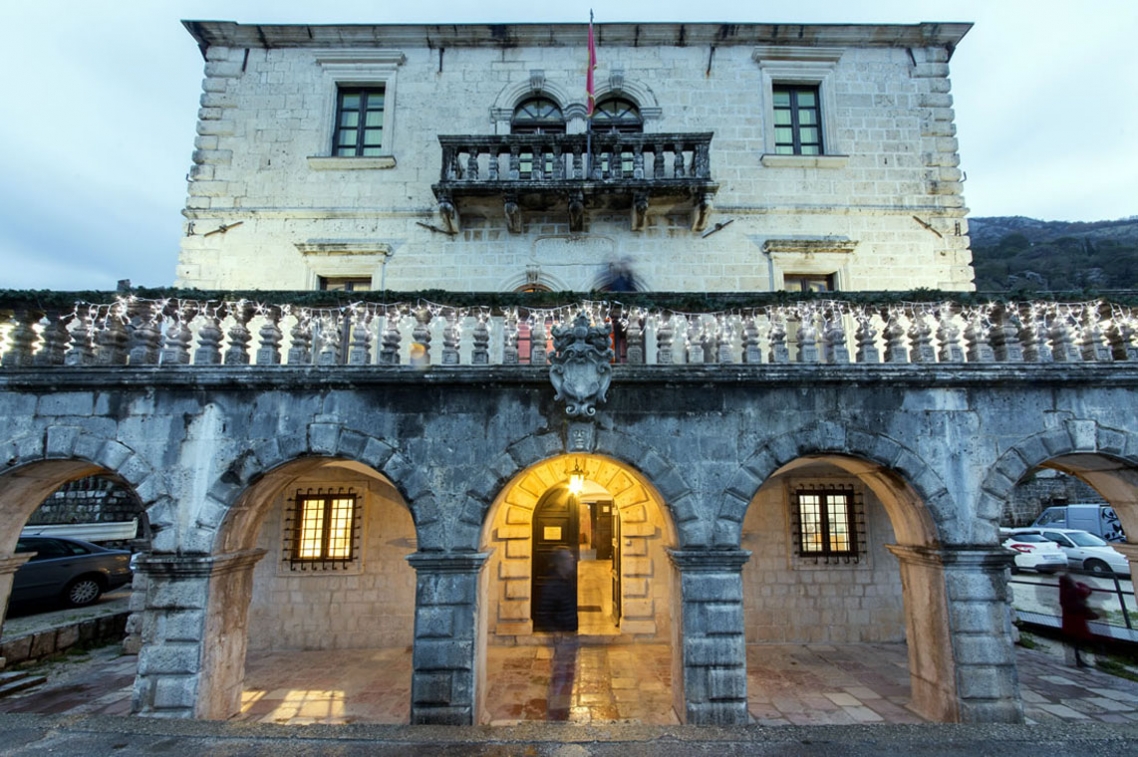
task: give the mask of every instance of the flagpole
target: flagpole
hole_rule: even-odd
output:
[[[596,65],[595,42],[593,27],[593,12],[590,8],[590,18],[588,32],[588,55],[586,87],[587,91],[586,134],[587,139],[586,146],[586,180],[592,180],[592,160],[591,145],[592,121],[595,100],[594,91],[594,70]]]

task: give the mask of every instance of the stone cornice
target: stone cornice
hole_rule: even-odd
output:
[[[417,552],[405,557],[407,561],[417,572],[428,573],[475,573],[481,570],[490,556],[491,552],[469,553],[447,553]]]
[[[494,48],[586,46],[588,24],[484,24],[438,25],[414,24],[386,25],[265,25],[206,20],[182,22],[203,50],[216,46],[240,48],[332,48],[485,47]],[[595,25],[598,46],[748,46],[769,45],[841,47],[956,47],[971,27],[971,23],[924,23],[910,25],[667,23],[608,23]]]

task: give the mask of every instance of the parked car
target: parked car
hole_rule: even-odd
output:
[[[1098,504],[1071,504],[1046,508],[1031,525],[1032,528],[1073,529],[1082,530],[1110,542],[1123,542],[1127,540],[1116,512],[1110,506]]]
[[[1054,542],[1039,534],[1031,533],[1004,533],[1007,537],[1002,545],[1015,553],[1013,572],[1023,569],[1033,570],[1039,572],[1055,572],[1068,566],[1067,556]]]
[[[1015,529],[1016,536],[1037,534],[1055,543],[1066,555],[1070,567],[1098,573],[1113,573],[1130,575],[1129,561],[1106,541],[1083,530],[1054,528]]]
[[[71,606],[89,605],[98,600],[102,593],[129,583],[132,575],[129,563],[131,555],[130,551],[110,549],[76,539],[60,537],[23,536],[18,539],[16,553],[36,552],[28,561],[15,572],[11,597],[12,601],[24,601],[46,599],[58,599]]]

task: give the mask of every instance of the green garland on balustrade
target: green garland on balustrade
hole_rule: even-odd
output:
[[[0,290],[0,310],[10,311],[31,309],[49,311],[71,310],[77,303],[103,305],[131,295],[144,300],[186,300],[228,302],[243,300],[265,304],[313,308],[333,308],[356,303],[390,304],[426,301],[440,305],[464,308],[518,308],[551,309],[579,303],[583,300],[604,301],[645,309],[712,313],[766,306],[825,300],[883,306],[912,303],[952,303],[964,306],[1010,303],[1041,302],[1076,303],[1095,301],[1124,306],[1138,306],[1138,291],[1022,292],[966,292],[919,289],[907,291],[771,292],[531,292],[460,292],[437,290],[402,292],[283,291],[263,290],[229,291],[142,287],[123,292],[99,291]]]

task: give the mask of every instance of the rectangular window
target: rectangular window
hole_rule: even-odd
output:
[[[819,90],[817,86],[789,85],[777,85],[772,88],[775,143],[775,154],[796,155],[823,155],[823,148]]]
[[[319,289],[325,291],[341,291],[356,292],[371,291],[372,280],[371,277],[351,277],[319,276]]]
[[[357,558],[357,536],[359,515],[358,496],[350,489],[334,492],[318,490],[298,491],[293,501],[286,531],[288,558],[292,568],[332,568],[343,567]]]
[[[333,156],[378,156],[382,155],[385,91],[383,87],[340,87],[338,91],[336,121],[333,140]]]
[[[864,549],[864,539],[860,498],[852,486],[800,486],[793,491],[792,502],[799,556],[810,558],[840,558],[855,561]]]
[[[784,290],[791,292],[830,292],[836,289],[833,274],[783,274]]]

